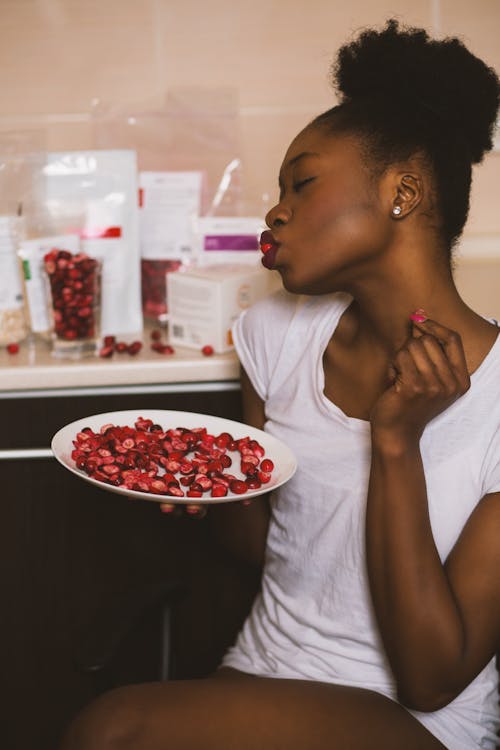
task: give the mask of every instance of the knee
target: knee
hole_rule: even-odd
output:
[[[142,724],[140,712],[134,704],[131,688],[119,688],[103,695],[88,706],[72,721],[63,738],[60,750],[131,750],[140,746],[140,737]]]

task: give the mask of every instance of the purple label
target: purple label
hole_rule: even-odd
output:
[[[211,235],[209,236],[205,236],[204,243],[204,250],[209,251],[224,251],[228,250],[235,251],[240,251],[259,250],[259,245],[257,235]]]

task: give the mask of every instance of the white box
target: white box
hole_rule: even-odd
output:
[[[185,270],[167,274],[167,286],[169,337],[171,343],[198,349],[206,345],[211,345],[216,353],[222,353],[234,349],[231,333],[231,326],[241,312],[272,291],[276,285],[274,275],[260,267],[252,265],[233,264],[229,265],[216,264],[208,266],[192,267]]]

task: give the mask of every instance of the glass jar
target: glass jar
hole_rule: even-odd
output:
[[[51,321],[52,350],[53,356],[77,359],[81,357],[95,355],[100,339],[101,288],[102,262],[81,252],[74,254],[67,250],[53,249],[44,256],[44,268],[46,276],[49,308],[49,317]]]
[[[155,260],[142,258],[141,263],[141,281],[143,313],[145,317],[160,322],[166,322],[168,309],[166,279],[166,274],[178,270],[182,264],[182,260],[162,259]]]

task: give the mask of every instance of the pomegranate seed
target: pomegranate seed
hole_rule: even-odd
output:
[[[124,342],[119,342],[115,343],[115,351],[119,353],[123,353],[128,350],[128,345]]]
[[[166,494],[167,492],[167,487],[166,483],[158,479],[155,479],[151,484],[151,490],[156,493],[162,493]]]
[[[223,497],[227,495],[227,487],[226,487],[222,484],[215,484],[212,488],[211,492],[211,496],[214,497]]]
[[[247,484],[243,481],[237,479],[233,479],[230,483],[230,490],[235,494],[243,494],[247,492],[248,488]]]
[[[227,449],[229,443],[233,442],[233,437],[228,433],[226,432],[221,434],[215,438],[215,445],[219,448],[223,449]]]
[[[254,474],[255,470],[255,466],[251,463],[242,460],[241,465],[241,472],[246,475],[253,474]]]
[[[142,342],[138,341],[133,341],[128,347],[128,353],[133,356],[137,354],[142,348]]]
[[[257,478],[247,478],[246,481],[247,486],[249,490],[259,489],[262,485],[261,481]]]
[[[200,491],[191,489],[187,491],[186,496],[191,497],[202,497],[202,491]]]
[[[162,336],[161,330],[155,329],[153,331],[152,329],[150,336],[151,340],[156,341],[160,341]]]
[[[114,350],[114,346],[103,346],[99,351],[99,356],[102,358],[110,358],[112,355]]]
[[[274,463],[269,459],[263,459],[260,465],[261,472],[262,471],[266,473],[271,473],[274,469]]]
[[[214,350],[212,346],[210,345],[204,345],[201,350],[203,355],[206,356],[210,356],[214,354]]]
[[[19,351],[19,344],[17,343],[9,343],[6,348],[9,354],[14,355],[12,354],[17,354]]]
[[[259,465],[259,458],[252,453],[248,453],[244,455],[244,460],[242,456],[242,462],[243,460],[247,463],[251,464],[255,467]]]
[[[261,471],[258,472],[258,477],[262,483],[267,483],[271,480],[271,475],[272,474]]]
[[[200,486],[203,491],[210,490],[213,485],[211,478],[210,480],[206,475],[200,474],[195,477],[195,482]]]

